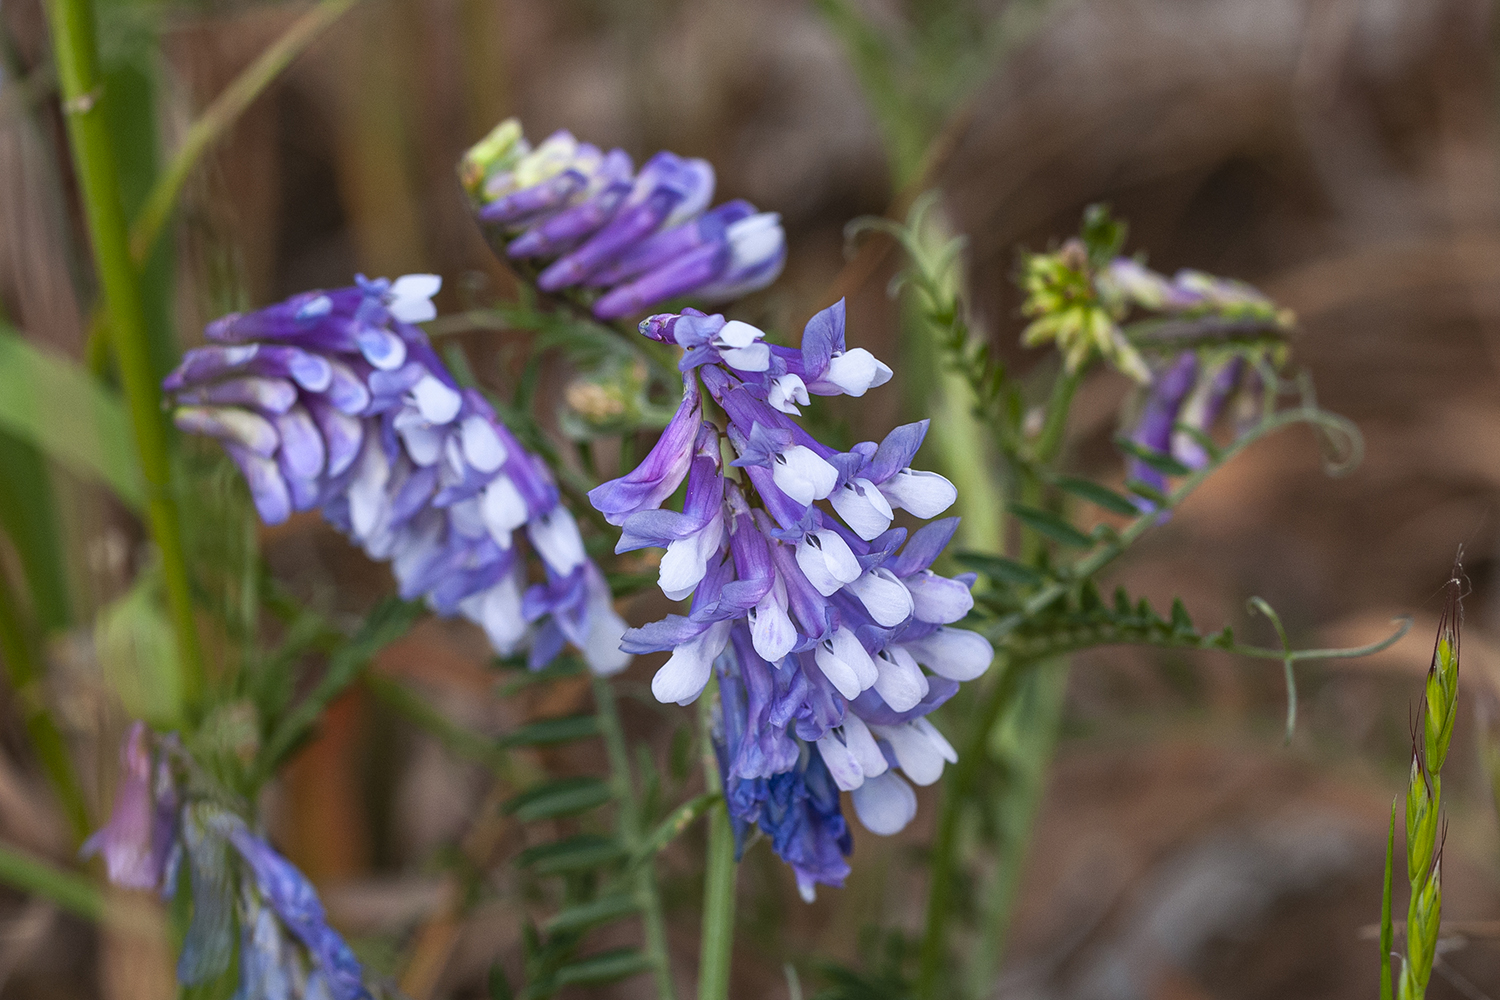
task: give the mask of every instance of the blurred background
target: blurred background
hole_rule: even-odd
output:
[[[1327,408],[1355,419],[1367,437],[1365,463],[1344,479],[1325,478],[1311,433],[1280,435],[1242,455],[1108,575],[1163,606],[1179,593],[1200,625],[1271,643],[1269,626],[1244,611],[1250,594],[1271,601],[1300,645],[1370,643],[1401,613],[1417,617],[1411,636],[1376,657],[1302,667],[1302,718],[1293,744],[1282,745],[1283,685],[1276,663],[1114,648],[1076,659],[997,998],[1375,997],[1380,880],[1390,803],[1405,782],[1409,726],[1454,551],[1462,544],[1470,580],[1461,718],[1447,784],[1446,941],[1430,996],[1500,999],[1500,841],[1486,756],[1500,713],[1500,151],[1494,11],[1475,0],[361,0],[251,107],[193,177],[171,239],[154,259],[166,363],[214,316],[364,274],[441,273],[440,309],[452,313],[515,296],[515,283],[473,226],[453,171],[458,156],[503,116],[517,115],[535,140],[558,128],[642,159],[661,147],[712,161],[721,193],[782,213],[791,246],[784,279],[736,308],[740,317],[795,337],[807,315],[846,294],[852,340],[894,364],[897,382],[864,400],[851,431],[862,440],[929,411],[931,361],[914,348],[886,288],[900,261],[882,236],[846,248],[843,227],[858,215],[901,214],[917,192],[938,187],[950,226],[966,235],[975,323],[1020,370],[1017,250],[1042,250],[1074,232],[1086,204],[1109,201],[1157,270],[1196,267],[1253,282],[1299,316],[1295,350]],[[480,996],[490,960],[516,961],[526,901],[460,909],[450,873],[458,866],[492,867],[499,885],[524,833],[497,820],[498,784],[361,688],[344,698],[265,804],[277,839],[323,889],[332,915],[372,966],[394,973],[412,998]],[[91,285],[38,0],[0,2],[0,312],[41,346],[84,359]],[[305,8],[279,4],[102,0],[101,29],[131,198],[198,112]],[[849,961],[880,946],[866,929],[874,912],[894,926],[920,927],[924,844],[934,812],[929,788],[915,827],[890,842],[859,833],[851,885],[806,906],[764,844],[743,863],[735,996],[788,997],[785,964],[818,953]],[[0,998],[170,997],[170,955],[147,934],[96,928],[0,889]],[[502,697],[481,634],[462,624],[428,621],[379,657],[377,676],[402,679],[464,725],[490,733],[587,701],[587,680]],[[109,688],[109,649],[151,641],[74,629],[51,644],[52,685],[95,801],[105,801],[123,717]],[[67,545],[74,622],[117,605],[141,557],[139,529],[101,493],[51,468]],[[388,576],[310,514],[261,536],[271,571],[290,588],[353,614],[392,589]],[[11,710],[0,736],[0,837],[45,855],[67,857],[66,835]],[[1107,372],[1086,382],[1069,440],[1076,468],[1118,482],[1120,459],[1109,444],[1128,385]],[[674,948],[686,984],[695,958],[696,841],[675,846],[665,865]],[[630,699],[625,719],[670,769],[686,747],[688,721]],[[560,425],[570,372],[548,371],[542,419]],[[524,332],[462,329],[452,332],[497,355]],[[550,770],[598,768],[577,751],[536,757]],[[648,595],[628,610],[635,624],[666,610]],[[644,688],[656,663],[643,659],[627,675]],[[24,556],[0,549],[0,572]]]

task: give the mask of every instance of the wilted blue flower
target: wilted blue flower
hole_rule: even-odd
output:
[[[707,162],[660,151],[635,174],[629,156],[619,149],[605,153],[561,130],[532,149],[514,118],[506,120],[465,154],[459,172],[474,205],[476,216],[498,251],[511,258],[547,262],[537,278],[538,287],[551,292],[579,286],[599,290],[592,312],[604,320],[635,314],[665,299],[690,294],[711,302],[727,301],[772,283],[785,261],[785,237],[776,213],[759,213],[747,201],[731,201],[706,212],[714,190],[714,172]]]
[[[169,898],[177,892],[176,858],[186,861],[191,893],[191,912],[177,967],[178,982],[190,987],[212,981],[229,969],[236,948],[235,919],[238,910],[240,983],[235,1000],[364,1000],[370,996],[362,981],[362,967],[340,935],[329,926],[322,904],[305,876],[222,804],[183,794],[174,768],[191,766],[175,737],[154,737],[141,722],[132,727],[122,747],[122,780],[111,822],[85,845],[86,854],[102,849],[111,881],[123,887],[161,889]]]
[[[898,508],[925,519],[941,514],[957,497],[948,479],[910,467],[927,429],[925,421],[897,428],[880,443],[864,442],[842,454],[820,443],[789,417],[814,394],[858,396],[889,379],[891,370],[861,348],[846,348],[842,301],[811,319],[798,349],[767,345],[757,327],[694,311],[651,317],[640,325],[645,336],[683,348],[684,403],[640,468],[591,492],[590,500],[623,530],[617,551],[663,547],[659,585],[673,600],[691,596],[689,610],[625,633],[624,648],[633,653],[672,651],[652,683],[660,701],[688,704],[700,695],[717,660],[724,678],[721,752],[731,811],[741,825],[758,824],[796,871],[805,894],[816,883],[841,884],[848,844],[836,790],[853,791],[856,812],[872,831],[895,833],[915,814],[915,796],[893,766],[921,785],[935,782],[954,751],[924,716],[989,667],[994,652],[982,635],[951,627],[972,608],[971,577],[943,578],[929,569],[957,528],[956,517],[934,522],[911,534],[891,524]],[[728,418],[724,430],[703,419],[701,392],[706,391]],[[686,480],[682,511],[660,507]],[[725,437],[734,456],[725,470],[721,456]]]
[[[436,276],[410,275],[393,282],[361,279],[351,288],[303,293],[257,312],[229,315],[209,325],[205,334],[216,344],[190,351],[163,385],[175,398],[178,427],[219,438],[244,473],[262,519],[274,525],[296,511],[317,508],[375,559],[390,561],[403,599],[423,598],[441,615],[461,614],[481,625],[502,656],[529,645],[531,666],[545,665],[567,641],[580,648],[596,672],[615,672],[629,661],[617,648],[625,623],[612,609],[607,583],[584,551],[582,539],[544,462],[522,447],[478,392],[460,388],[414,322],[432,318]],[[526,560],[515,543],[521,529],[545,567],[546,581],[527,587]]]

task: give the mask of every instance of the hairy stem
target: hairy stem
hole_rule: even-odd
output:
[[[593,674],[593,691],[600,728],[610,765],[611,781],[615,794],[619,833],[632,856],[638,852],[646,835],[641,814],[627,746],[614,692],[609,679]],[[660,1000],[673,1000],[674,991],[661,902],[657,887],[654,857],[647,854],[631,870],[632,890],[642,915],[645,952],[651,963]]]
[[[190,711],[200,702],[204,684],[203,658],[192,605],[190,580],[172,486],[168,441],[162,416],[160,391],[154,376],[136,266],[132,260],[121,200],[115,155],[101,101],[103,96],[92,10],[85,0],[48,0],[47,11],[73,160],[120,377],[126,395],[139,460],[147,488],[149,527],[160,554],[170,614],[175,631],[182,674],[180,686]]]
[[[712,679],[699,701],[700,738],[703,746],[702,764],[707,791],[722,796],[709,808],[706,865],[703,903],[698,993],[699,1000],[728,1000],[734,931],[735,900],[737,868],[734,839],[711,736],[712,707],[717,694],[717,681]]]

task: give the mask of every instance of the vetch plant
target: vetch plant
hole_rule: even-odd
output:
[[[92,19],[82,0],[51,0],[49,14],[74,161],[123,397],[90,372],[46,361],[6,332],[3,359],[40,377],[126,447],[63,447],[10,397],[0,397],[7,424],[95,475],[150,526],[152,575],[108,615],[127,637],[132,615],[145,617],[183,704],[127,731],[109,820],[92,820],[41,681],[46,653],[29,617],[68,618],[40,584],[19,600],[0,571],[0,646],[40,759],[85,846],[115,884],[165,896],[179,948],[177,978],[196,997],[351,1000],[396,991],[377,960],[361,961],[257,813],[263,793],[338,696],[362,680],[387,706],[484,768],[495,787],[464,848],[434,860],[454,888],[448,922],[494,900],[525,913],[518,955],[495,956],[490,995],[532,1000],[642,974],[669,1000],[685,970],[667,929],[688,907],[658,857],[706,817],[697,985],[702,1000],[729,996],[737,863],[765,839],[803,900],[861,877],[854,830],[911,837],[920,786],[937,790],[935,833],[921,853],[927,912],[918,934],[870,920],[891,958],[878,969],[819,964],[832,997],[983,997],[992,994],[1072,652],[1110,644],[1219,650],[1283,663],[1293,727],[1296,663],[1382,649],[1294,649],[1273,609],[1255,597],[1281,642],[1258,647],[1195,624],[1179,600],[1164,614],[1119,588],[1106,599],[1101,575],[1231,458],[1275,431],[1306,424],[1318,434],[1333,473],[1359,461],[1359,431],[1320,408],[1291,355],[1294,317],[1247,284],[1186,269],[1168,277],[1126,251],[1126,227],[1100,206],[1086,211],[1080,234],[1020,262],[1030,370],[1014,372],[968,315],[962,239],[946,229],[933,194],[916,199],[907,220],[858,220],[899,242],[908,265],[895,282],[920,360],[936,365],[945,411],[922,404],[877,441],[821,431],[825,397],[861,398],[901,374],[920,401],[922,364],[884,363],[826,300],[790,347],[772,319],[737,319],[734,300],[773,283],[788,259],[780,216],[736,199],[715,205],[712,165],[664,150],[641,164],[559,132],[533,146],[509,119],[467,151],[457,173],[477,226],[521,280],[520,298],[437,316],[438,275],[366,279],[216,319],[160,385],[151,369],[138,269],[195,157],[348,0],[323,0],[189,132],[193,143],[160,179],[131,241],[103,114]],[[404,683],[364,668],[427,611],[475,622],[497,655],[497,697],[561,683],[570,708],[497,734],[469,731]],[[1441,905],[1441,775],[1455,719],[1460,608],[1456,579],[1429,676],[1407,800],[1409,910],[1400,996],[1421,997],[1432,969]],[[334,618],[258,559],[255,529],[314,511],[393,575],[394,595],[354,618]],[[1084,467],[1069,425],[1079,386],[1090,379],[1127,379],[1131,392],[1104,469]],[[87,878],[0,850],[0,875],[88,916],[105,910]],[[666,765],[621,717],[633,658],[654,655],[648,707],[673,735]],[[896,105],[927,106],[940,95],[906,88],[883,117],[905,182],[920,163]],[[590,741],[583,771],[547,773],[553,758],[512,752]],[[656,586],[674,609],[630,628],[624,602]],[[388,944],[394,970],[422,968],[420,934]],[[543,413],[542,375],[566,379],[562,414]],[[503,844],[502,822],[525,843],[498,861],[471,844]],[[826,3],[851,38],[865,38],[851,7]],[[493,328],[508,331],[503,358],[474,349]]]

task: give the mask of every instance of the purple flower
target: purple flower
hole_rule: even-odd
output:
[[[617,149],[606,154],[562,130],[532,149],[515,119],[508,119],[467,152],[459,168],[478,220],[495,249],[506,257],[544,262],[536,283],[546,292],[582,287],[600,291],[591,308],[601,320],[636,314],[665,299],[691,294],[710,302],[727,301],[771,284],[785,262],[785,237],[776,213],[759,213],[745,201],[732,201],[706,211],[716,183],[710,164],[661,151],[634,173],[629,156]]]
[[[86,858],[102,853],[110,881],[122,887],[149,890],[162,890],[165,881],[171,849],[175,838],[177,797],[166,754],[153,755],[150,733],[144,723],[137,721],[130,729],[120,751],[120,775],[115,802],[109,821],[83,844],[81,855]]]
[[[296,937],[311,956],[332,1000],[360,1000],[370,995],[363,985],[361,965],[341,936],[328,925],[326,914],[313,886],[299,870],[236,819],[223,822],[225,835],[250,870],[257,894],[274,913],[282,925]]]
[[[403,599],[425,599],[440,615],[460,614],[481,625],[501,656],[529,646],[533,665],[542,666],[568,641],[584,652],[594,670],[610,674],[629,662],[617,650],[624,623],[612,609],[602,578],[584,552],[581,536],[545,464],[521,445],[478,392],[460,389],[421,331],[410,324],[436,315],[430,299],[441,283],[434,275],[409,275],[394,282],[360,279],[354,287],[305,293],[256,312],[226,316],[207,327],[212,345],[189,352],[163,385],[175,398],[178,427],[219,438],[241,469],[263,521],[279,524],[293,512],[316,508],[375,559],[390,561]],[[521,532],[543,563],[548,582],[527,588],[526,560],[516,543]],[[577,584],[567,602],[557,598],[561,580]]]
[[[955,754],[925,716],[988,666],[994,655],[987,639],[954,626],[972,609],[972,575],[948,579],[930,569],[957,527],[956,517],[934,522],[910,534],[892,524],[898,509],[926,519],[940,514],[957,499],[951,482],[910,466],[928,427],[925,421],[896,428],[881,442],[862,442],[845,453],[828,448],[791,419],[814,393],[859,395],[889,378],[891,371],[863,349],[846,347],[842,302],[813,318],[798,349],[767,345],[756,327],[695,311],[651,317],[640,325],[643,335],[683,349],[684,403],[677,420],[641,468],[596,490],[590,499],[624,530],[618,551],[662,546],[660,585],[670,599],[691,598],[687,611],[626,632],[623,647],[631,653],[671,651],[651,685],[658,700],[686,704],[699,697],[717,663],[722,682],[720,759],[732,815],[741,831],[759,824],[809,895],[814,884],[842,884],[850,843],[837,792],[852,791],[856,813],[873,830],[888,834],[906,825],[916,808],[909,783],[930,784]],[[699,392],[707,392],[727,419],[724,428],[704,421]],[[681,511],[659,509],[685,477],[688,485]]]
[[[1198,369],[1197,356],[1192,352],[1183,352],[1164,368],[1154,372],[1143,407],[1130,440],[1141,448],[1166,456],[1170,454],[1174,430],[1180,408],[1195,383]],[[1138,482],[1159,493],[1165,493],[1167,484],[1165,475],[1133,455],[1127,464],[1127,482]],[[1143,511],[1155,510],[1155,501],[1140,496],[1136,501]]]

